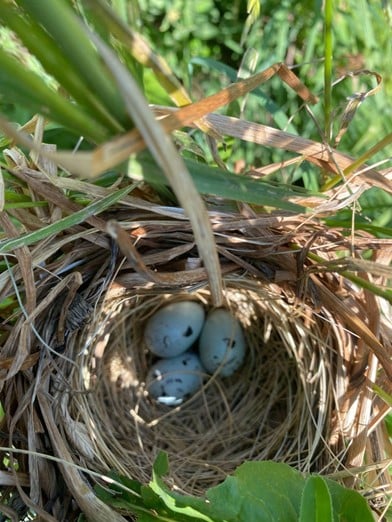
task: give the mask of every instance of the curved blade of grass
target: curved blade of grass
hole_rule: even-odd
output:
[[[182,159],[171,140],[154,116],[146,101],[134,80],[108,47],[94,35],[91,35],[103,59],[115,78],[129,114],[135,122],[147,145],[163,170],[181,205],[189,217],[194,234],[196,243],[207,272],[212,298],[215,306],[221,305],[223,300],[222,283],[220,264],[209,217],[202,200]]]
[[[297,133],[297,131],[290,118],[285,113],[277,103],[276,103],[259,88],[255,88],[251,93],[251,95],[257,97],[261,108],[271,114],[278,127],[288,132]],[[237,78],[237,73],[235,69],[210,58],[200,57],[195,57],[190,61],[190,65],[194,64],[206,67],[211,70],[215,70],[226,75],[231,82],[235,82]]]
[[[51,0],[43,6],[41,2],[32,2],[28,0],[18,0],[18,4],[29,13],[33,20],[42,25],[58,45],[79,76],[96,95],[107,110],[122,125],[126,128],[130,126],[129,118],[125,111],[123,102],[107,70],[103,65],[82,23],[66,0]]]
[[[108,16],[104,15],[92,5],[90,7],[89,2],[84,1],[83,4],[79,1],[76,5],[78,12],[88,27],[94,27],[94,31],[110,46],[114,49],[119,59],[125,64],[127,68],[144,92],[144,67],[133,57],[129,44],[125,44],[118,38],[108,22]],[[132,22],[136,19],[140,20],[138,13],[139,7],[136,2],[129,2],[129,0],[119,2],[111,1],[107,9],[114,12],[115,14],[127,28],[136,25]]]
[[[343,171],[345,178],[350,178],[355,172],[358,168],[362,166],[374,155],[392,143],[392,132],[382,139],[358,158],[349,165]],[[329,190],[341,182],[342,178],[341,176],[335,176],[326,182],[324,186],[320,189],[323,191]],[[366,172],[367,176],[376,180],[374,173]],[[385,185],[389,184],[392,189],[392,184],[386,177],[384,180]],[[388,190],[384,185],[382,189]]]
[[[386,346],[384,346],[369,327],[355,314],[353,314],[352,310],[343,300],[324,285],[319,278],[311,273],[310,277],[318,292],[321,303],[325,306],[335,311],[352,331],[355,334],[367,344],[369,348],[379,360],[388,378],[392,380],[392,365],[390,355]]]
[[[64,98],[49,87],[45,83],[38,75],[28,70],[16,60],[0,49],[0,90],[2,94],[7,101],[14,101],[30,108],[64,125],[73,130],[98,142],[103,141],[108,138],[108,132],[97,121],[92,119],[90,115],[86,114],[81,107],[76,106]]]
[[[375,295],[376,295],[385,299],[392,304],[392,290],[388,289],[384,289],[378,286],[366,279],[357,275],[353,272],[345,268],[350,268],[350,260],[345,260],[333,262],[329,262],[316,254],[309,252],[308,257],[322,266],[327,267],[329,271],[337,272],[347,279],[354,283],[359,287],[368,290]],[[373,274],[372,267],[374,264],[375,273],[380,273],[380,268],[375,263],[371,263],[361,260],[355,260],[356,266],[354,266],[354,270],[361,271],[366,271]],[[392,270],[387,267],[382,267],[385,271],[384,276],[389,276],[392,274]],[[300,248],[299,245],[295,245],[296,248]]]
[[[36,231],[22,235],[16,238],[0,241],[0,254],[4,254],[14,249],[33,244],[46,238],[52,235],[56,235],[64,230],[83,222],[89,217],[97,215],[113,205],[126,195],[133,189],[133,184],[122,189],[112,193],[105,197],[72,214]]]
[[[105,127],[116,133],[123,131],[121,126],[111,115],[100,101],[95,95],[95,91],[88,89],[64,54],[61,52],[56,43],[41,26],[29,17],[22,15],[21,11],[7,5],[3,5],[0,11],[0,20],[8,27],[13,30],[31,53],[40,61],[46,72],[53,76],[62,87],[90,114],[92,118],[98,120]]]

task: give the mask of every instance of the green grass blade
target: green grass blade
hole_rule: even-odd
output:
[[[18,5],[25,9],[35,21],[43,26],[57,44],[80,77],[91,90],[95,92],[100,101],[119,123],[125,128],[129,128],[130,122],[125,110],[122,99],[110,75],[100,59],[86,29],[67,1],[61,0],[54,0],[46,1],[44,9],[41,1],[17,0]]]
[[[94,11],[95,16],[99,19],[124,47],[129,48],[130,56],[139,64],[152,69],[158,80],[167,93],[177,106],[182,106],[191,103],[191,99],[186,91],[166,62],[161,56],[155,54],[153,50],[139,34],[135,32],[117,16],[113,9],[103,0],[88,0],[88,3]]]
[[[124,1],[112,2],[110,6],[106,2],[105,11],[101,11],[92,0],[83,3],[82,16],[88,26],[94,28],[94,30],[105,42],[114,49],[119,59],[123,62],[138,84],[143,89],[143,77],[144,67],[136,60],[132,54],[132,46],[119,37],[118,32],[112,27],[117,25],[111,22],[113,18],[120,26],[124,26],[128,31],[132,31],[133,23],[129,18],[128,8],[131,8],[128,0]],[[132,4],[132,9],[135,10],[135,4]],[[132,13],[136,16],[136,13]]]
[[[99,120],[102,125],[109,128],[114,132],[121,132],[121,127],[113,118],[95,95],[94,91],[88,89],[72,66],[58,47],[56,43],[40,25],[30,18],[22,15],[21,11],[7,5],[4,5],[0,11],[0,20],[4,25],[13,30],[30,52],[40,61],[46,72],[53,76],[62,87],[95,119]]]
[[[213,195],[221,198],[250,203],[257,205],[283,209],[295,212],[300,212],[306,210],[301,206],[285,200],[290,196],[307,195],[304,191],[296,192],[288,187],[273,186],[258,180],[238,175],[185,158],[185,163],[199,192],[206,195]],[[129,176],[135,179],[142,179],[157,186],[168,184],[161,170],[147,153],[138,155],[136,160],[129,163]]]
[[[367,290],[376,295],[385,299],[392,304],[392,290],[388,289],[384,289],[376,285],[370,281],[359,276],[358,276],[353,272],[348,270],[340,269],[338,265],[339,264],[338,260],[335,266],[328,262],[323,258],[309,251],[308,257],[321,265],[329,264],[328,265],[329,270],[335,271],[361,288]],[[293,248],[300,249],[302,248],[298,245],[293,245]]]
[[[331,125],[332,103],[332,77],[333,55],[333,34],[332,30],[333,16],[333,0],[325,0],[325,8],[324,47],[324,113],[325,137],[329,143],[331,136],[331,131],[332,123]]]
[[[4,99],[8,102],[15,102],[30,108],[46,117],[50,118],[80,134],[98,142],[104,141],[108,136],[106,129],[101,126],[98,122],[94,120],[79,107],[74,105],[52,89],[46,85],[42,78],[27,69],[15,59],[13,59],[0,48],[0,91]]]
[[[133,189],[132,184],[122,189],[108,195],[103,198],[72,214],[36,231],[19,236],[19,237],[6,240],[0,242],[0,254],[4,254],[22,246],[28,246],[44,239],[51,235],[55,235],[74,226],[83,222],[90,217],[98,214],[109,208],[125,196]]]

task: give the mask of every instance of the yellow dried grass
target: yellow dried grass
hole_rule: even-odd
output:
[[[211,379],[199,394],[178,408],[157,407],[145,393],[143,383],[151,357],[142,345],[143,325],[147,317],[167,299],[199,299],[207,308],[213,305],[205,271],[195,249],[191,224],[179,209],[163,207],[142,198],[127,196],[116,210],[122,233],[116,236],[122,252],[118,261],[115,242],[102,234],[110,222],[111,214],[98,218],[90,225],[81,225],[30,250],[38,305],[35,312],[19,319],[0,352],[5,359],[0,371],[9,437],[4,442],[9,447],[15,444],[14,434],[24,433],[26,439],[17,445],[33,453],[29,459],[17,457],[20,470],[28,473],[32,496],[24,502],[43,507],[46,496],[53,495],[53,464],[33,456],[50,437],[49,451],[65,463],[60,468],[70,491],[83,510],[95,509],[87,491],[81,487],[82,474],[66,465],[68,461],[102,474],[112,469],[145,481],[150,478],[152,462],[159,448],[169,451],[174,486],[195,493],[219,481],[245,459],[271,458],[289,462],[301,469],[333,474],[345,470],[347,483],[364,490],[381,505],[392,485],[380,463],[392,454],[382,422],[389,409],[372,392],[372,381],[389,392],[388,381],[391,328],[375,300],[338,274],[348,268],[365,271],[380,285],[390,277],[390,252],[387,256],[384,242],[359,233],[355,243],[358,250],[373,247],[378,263],[355,265],[355,259],[342,262],[342,254],[350,252],[352,240],[308,217],[281,215],[254,215],[245,204],[240,213],[210,211],[209,216],[220,259],[225,302],[243,322],[250,350],[245,367],[229,380]],[[23,271],[14,270],[13,282],[20,288],[25,277]],[[324,265],[310,261],[308,251],[329,262]],[[374,372],[377,349],[385,366]],[[130,253],[126,255],[130,243],[144,265]],[[3,296],[11,291],[3,277]]]

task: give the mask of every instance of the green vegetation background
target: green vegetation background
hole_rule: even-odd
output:
[[[277,62],[282,62],[295,67],[295,72],[310,89],[322,99],[324,83],[322,60],[324,52],[322,2],[318,0],[294,1],[262,1],[260,16],[246,33],[247,2],[243,0],[228,2],[221,0],[203,0],[196,2],[184,0],[138,0],[139,11],[134,13],[139,30],[168,62],[196,99],[203,95],[210,94],[235,79],[246,50],[252,47],[257,53],[256,73]],[[377,72],[383,76],[383,89],[363,102],[338,148],[357,158],[392,130],[392,4],[387,0],[383,2],[348,0],[335,2],[333,18],[334,43],[333,62],[335,79],[352,70],[365,69]],[[321,103],[314,109],[315,121],[301,109],[296,95],[281,82],[278,77],[261,86],[258,94],[248,97],[244,113],[246,119],[271,125],[305,137],[321,140],[320,131],[323,127],[323,107]],[[360,200],[360,207],[355,209],[356,222],[371,224],[375,227],[392,228],[392,197],[376,188],[367,192]],[[278,151],[270,151],[258,146],[236,142],[226,148],[225,159],[232,165],[244,159],[246,164],[258,167],[271,161],[279,161],[283,155]],[[352,94],[366,91],[371,85],[371,80],[356,77],[346,79],[336,85],[332,91],[334,129],[335,135],[343,112]],[[301,165],[276,181],[298,184],[317,191],[320,184],[319,174],[309,165]],[[344,209],[333,223],[351,226],[353,209]],[[392,157],[392,146],[373,157],[374,162],[382,162]],[[226,114],[239,116],[240,110],[238,103],[226,108]],[[387,163],[379,168],[391,166]]]
[[[214,92],[236,79],[238,73],[244,75],[260,71],[277,62],[283,62],[292,67],[304,83],[322,100],[324,85],[324,39],[323,35],[324,13],[322,0],[307,0],[299,2],[293,0],[271,1],[234,0],[230,2],[219,0],[110,0],[113,7],[151,43],[156,52],[163,56],[196,100]],[[337,80],[346,73],[360,68],[375,71],[383,77],[383,89],[374,96],[365,98],[338,147],[356,158],[392,131],[392,77],[391,73],[392,53],[392,4],[390,0],[371,2],[364,0],[334,1],[333,24],[334,49],[333,54],[333,77]],[[224,108],[225,114],[239,116],[256,122],[274,126],[306,138],[323,140],[324,111],[322,102],[312,109],[312,116],[305,111],[295,93],[282,83],[279,78],[273,78],[248,97],[243,105],[241,101]],[[380,236],[392,236],[392,196],[373,188],[361,197],[359,206],[343,210],[330,223],[352,227],[354,211],[356,225],[369,227]],[[242,165],[259,167],[290,156],[286,153],[227,138],[219,152],[230,170]],[[356,76],[337,83],[332,90],[332,106],[333,136],[338,132],[341,117],[350,97],[359,92],[365,92],[375,85],[370,76]],[[323,181],[319,170],[309,164],[302,164],[271,176],[270,181],[300,185],[312,190],[318,190]],[[149,73],[144,72],[144,90],[153,103],[170,104],[170,100]],[[13,121],[24,124],[32,114],[24,108],[2,99],[0,103],[0,110]],[[51,138],[61,147],[70,148],[69,137],[53,129]],[[7,32],[0,31],[0,45],[12,51],[16,44]],[[392,146],[372,157],[372,162],[386,162],[392,155]],[[247,8],[260,6],[259,14],[249,25]],[[248,49],[254,49],[251,58],[242,63]],[[383,163],[380,168],[387,168],[391,164]],[[198,134],[195,130],[194,137],[198,141]],[[27,64],[34,69],[36,64]],[[200,134],[200,142],[205,142]]]

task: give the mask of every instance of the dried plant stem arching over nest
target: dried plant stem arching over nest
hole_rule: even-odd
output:
[[[243,367],[230,378],[210,377],[198,393],[176,408],[157,404],[146,393],[145,378],[153,358],[143,343],[143,328],[149,317],[165,303],[187,299],[199,301],[207,312],[213,305],[206,274],[197,253],[190,224],[180,209],[159,206],[124,195],[124,203],[117,204],[115,225],[112,211],[98,220],[111,230],[110,236],[80,224],[45,245],[50,254],[43,271],[39,251],[33,251],[33,275],[38,284],[34,336],[28,318],[19,317],[2,350],[2,380],[7,438],[2,445],[32,452],[28,458],[15,452],[19,470],[13,481],[21,486],[30,485],[29,497],[19,488],[23,502],[41,509],[53,498],[63,506],[69,491],[84,511],[103,508],[92,503],[79,471],[63,462],[70,462],[101,474],[111,470],[146,482],[151,476],[151,465],[161,448],[170,454],[173,486],[195,494],[220,481],[245,459],[271,459],[287,462],[301,470],[337,474],[355,485],[356,476],[345,469],[361,465],[364,453],[373,473],[358,474],[358,481],[376,497],[384,494],[390,481],[380,464],[386,455],[386,432],[382,420],[389,408],[373,393],[372,382],[388,392],[389,357],[391,329],[374,297],[347,278],[356,261],[341,256],[350,251],[350,241],[339,232],[326,229],[318,222],[284,214],[252,215],[246,205],[241,212],[209,212],[221,265],[224,303],[242,323],[249,350]],[[358,250],[372,248],[378,254],[380,242],[359,231],[355,246]],[[61,480],[55,463],[33,455],[37,452],[54,455],[60,459]],[[368,264],[379,284],[383,284],[381,264]],[[22,275],[17,272],[7,284],[20,286]],[[133,258],[126,250],[133,247]]]

